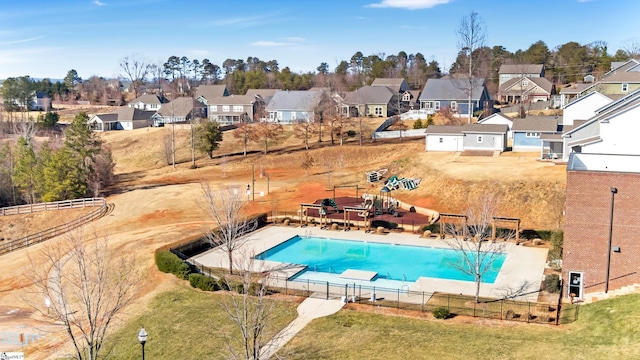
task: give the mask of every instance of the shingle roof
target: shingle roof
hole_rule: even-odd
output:
[[[217,97],[220,97],[228,95],[227,88],[226,90],[226,85],[200,85],[197,89],[196,98],[201,96],[208,101],[213,99]]]
[[[426,83],[424,89],[421,94],[419,100],[468,100],[467,90],[469,84],[469,79],[456,79],[450,78],[446,79],[429,79]],[[473,83],[472,100],[476,101],[480,99],[484,91],[485,78],[474,78]]]
[[[431,125],[433,126],[428,126],[425,130],[425,134],[452,135],[462,135],[463,126],[453,126],[449,125],[443,126],[435,126]]]
[[[518,65],[501,65],[499,70],[499,74],[541,74],[545,65],[539,64],[520,64]]]
[[[508,131],[508,125],[504,124],[481,124],[476,123],[472,124],[465,124],[462,128],[463,133],[469,132],[476,133],[496,133],[503,134]]]
[[[153,94],[143,94],[131,102],[134,103],[140,102],[146,104],[161,104],[161,102],[158,96]]]
[[[119,107],[111,113],[105,114],[97,114],[96,116],[100,118],[103,122],[108,121],[130,121],[147,120],[151,119],[152,115],[156,113],[155,111],[149,111],[141,110],[136,108],[123,106],[125,107]]]
[[[558,118],[554,117],[545,117],[529,116],[526,118],[517,118],[513,120],[513,125],[512,129],[514,132],[521,131],[519,132],[526,131],[539,132],[554,133],[558,131]]]
[[[253,95],[258,95],[264,98],[273,96],[276,92],[281,90],[275,89],[248,89],[246,93],[246,95],[255,96]]]
[[[509,88],[513,86],[519,82],[525,79],[536,85],[548,93],[551,93],[554,85],[548,80],[546,78],[538,77],[525,77],[521,78],[519,77],[510,79],[502,84],[499,89],[499,93],[504,93],[509,91]],[[535,87],[530,85],[525,88],[525,93],[529,91]],[[521,91],[518,88],[517,91]]]
[[[164,117],[185,117],[193,110],[194,106],[194,98],[190,97],[179,97],[164,105],[158,112],[158,114]]]
[[[371,86],[396,86],[398,87],[402,85],[402,83],[406,80],[403,78],[376,78],[371,84]]]
[[[312,111],[320,99],[322,92],[318,91],[310,91],[280,91],[276,92],[269,103],[266,107],[266,111],[289,110]]]
[[[229,96],[224,96],[215,98],[207,101],[208,105],[249,105],[255,102],[255,97],[251,95],[231,95]]]
[[[390,102],[395,92],[388,87],[384,86],[364,86],[354,91],[350,92],[345,95],[344,102],[346,104],[354,105],[365,104],[381,104],[386,105]]]
[[[594,84],[590,83],[574,83],[567,87],[561,88],[559,92],[561,94],[577,94],[581,92],[588,87]]]

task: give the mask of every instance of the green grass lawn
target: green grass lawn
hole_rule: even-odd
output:
[[[424,320],[343,310],[332,316],[315,320],[286,345],[281,353],[288,359],[552,359],[640,359],[640,293],[581,306],[578,321],[560,327],[504,321],[481,326],[482,319],[472,319],[473,324],[463,324],[454,320]],[[204,293],[184,286],[160,295],[154,299],[145,313],[129,322],[107,340],[115,345],[111,354],[114,359],[140,359],[140,347],[136,335],[142,324],[149,334],[146,350],[147,359],[227,359],[226,343],[223,335],[239,334],[218,305],[227,295],[221,293]],[[296,303],[281,302],[278,307],[274,334],[294,318]]]
[[[449,320],[429,321],[344,310],[332,316],[314,321],[293,339],[284,349],[288,359],[635,359],[640,358],[640,295],[631,295],[610,300],[581,306],[577,322],[558,327],[510,322],[502,322],[499,326],[493,325],[462,324]]]
[[[110,357],[116,359],[141,359],[141,346],[137,339],[137,333],[142,325],[148,333],[148,339],[145,348],[146,359],[226,359],[229,354],[225,337],[239,338],[239,330],[228,318],[220,305],[230,295],[220,292],[204,292],[192,289],[187,284],[175,290],[160,294],[150,304],[148,310],[140,316],[129,321],[115,333],[107,338],[107,346],[113,346]],[[269,339],[296,317],[297,303],[279,301],[274,312],[275,318],[270,329]]]

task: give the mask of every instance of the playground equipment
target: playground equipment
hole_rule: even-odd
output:
[[[322,199],[321,205],[324,206],[329,206],[334,208],[336,212],[339,212],[339,209],[337,205],[334,200],[334,199],[327,198],[323,200]]]
[[[378,182],[382,180],[383,176],[387,173],[388,169],[384,168],[386,169],[381,169],[376,171],[372,171],[366,172],[367,181],[370,183]]]
[[[416,189],[419,185],[422,179],[406,178],[398,178],[395,174],[385,181],[385,184],[381,190],[383,192],[389,192],[393,190],[397,190],[401,189],[412,190]]]

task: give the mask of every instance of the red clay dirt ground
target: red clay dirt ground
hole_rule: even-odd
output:
[[[503,195],[502,216],[519,216],[528,227],[549,228],[561,220],[561,211],[555,210],[563,201],[565,176],[563,167],[539,163],[531,154],[504,154],[497,158],[473,157],[458,157],[454,154],[424,153],[424,140],[366,143],[361,147],[352,141],[344,146],[317,147],[309,152],[317,162],[308,172],[300,168],[306,152],[300,146],[274,145],[267,156],[255,153],[260,148],[254,144],[249,150],[254,154],[246,157],[239,155],[209,159],[199,156],[197,169],[189,170],[188,132],[179,132],[178,165],[175,169],[166,165],[160,145],[170,129],[160,128],[107,133],[103,135],[112,148],[118,164],[116,168],[120,181],[107,198],[115,206],[111,214],[84,228],[83,233],[108,237],[111,250],[132,254],[142,275],[153,280],[138,288],[134,304],[123,314],[122,321],[137,315],[144,310],[149,300],[159,293],[173,287],[177,281],[174,277],[159,273],[154,264],[153,253],[158,247],[186,238],[201,235],[213,225],[200,204],[202,182],[208,182],[213,187],[233,187],[244,190],[249,183],[256,190],[255,201],[249,201],[246,211],[252,213],[271,211],[296,213],[300,204],[334,196],[334,185],[357,185],[372,194],[378,194],[383,183],[367,184],[364,172],[388,167],[390,175],[423,178],[420,186],[415,191],[395,191],[390,195],[406,203],[446,212],[462,212],[469,194],[491,191]],[[22,314],[13,318],[4,318],[0,325],[0,331],[39,331],[43,320],[24,300],[43,305],[43,299],[34,298],[29,292],[30,277],[23,269],[48,245],[44,243],[1,257],[2,267],[0,274],[0,307],[7,314]],[[65,334],[58,328],[47,330],[39,341],[24,348],[30,359],[46,359],[69,352]],[[237,153],[239,149],[231,137],[225,136],[224,151]],[[355,196],[355,188],[335,189],[336,197]],[[15,345],[9,348],[0,344],[0,351],[16,349]],[[290,138],[281,144],[295,143]],[[256,169],[252,180],[251,165]],[[261,169],[269,176],[260,177]]]

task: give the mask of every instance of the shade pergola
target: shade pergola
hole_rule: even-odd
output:
[[[507,228],[515,230],[516,243],[519,243],[519,232],[520,220],[519,218],[505,217],[501,217],[493,216],[492,219],[492,240],[496,240],[496,225],[499,224],[506,225]]]
[[[463,224],[463,237],[466,237],[467,231],[467,215],[460,214],[440,213],[440,238],[444,238],[445,234],[444,232],[447,224]]]
[[[359,206],[343,206],[344,214],[344,226],[346,230],[350,228],[350,214],[354,212],[359,216],[363,217],[364,225],[365,229],[366,228],[370,227],[370,215],[371,215],[370,211],[371,209]],[[358,228],[359,230],[359,225]]]
[[[320,219],[320,225],[323,226],[323,218],[324,220],[324,226],[328,225],[328,219],[326,211],[326,207],[324,205],[318,204],[300,203],[300,224],[306,226],[308,225],[309,220],[308,209],[318,209],[318,216]],[[303,215],[304,217],[304,223],[303,220]]]

